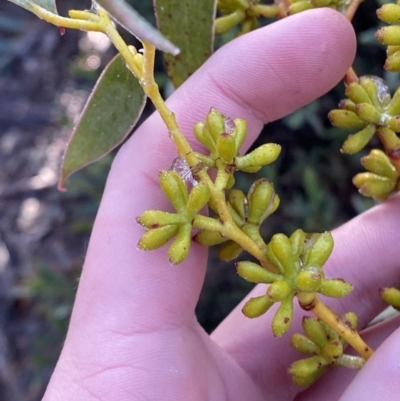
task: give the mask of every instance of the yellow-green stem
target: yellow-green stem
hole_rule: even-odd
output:
[[[373,354],[373,350],[366,344],[357,331],[348,326],[329,308],[316,296],[315,297],[313,303],[308,307],[306,309],[315,314],[320,320],[324,322],[330,327],[342,338],[349,344],[367,361]]]

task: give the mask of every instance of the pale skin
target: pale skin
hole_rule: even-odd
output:
[[[365,334],[366,341],[377,350],[359,374],[344,369],[327,373],[318,383],[306,390],[294,386],[287,372],[290,363],[303,356],[289,346],[290,333],[302,332],[300,322],[304,312],[296,308],[296,316],[289,334],[279,340],[274,338],[270,328],[271,312],[252,321],[241,314],[242,302],[209,337],[198,324],[194,312],[205,276],[207,257],[206,248],[193,244],[189,257],[182,265],[171,267],[167,261],[165,248],[150,252],[139,251],[136,246],[143,230],[134,219],[147,209],[171,210],[158,185],[158,171],[169,167],[176,151],[160,118],[155,114],[145,122],[119,152],[112,166],[89,246],[64,348],[43,401],[84,401],[188,400],[192,401],[339,400],[394,400],[400,392],[400,330],[395,331],[399,321],[392,321]],[[227,116],[247,118],[249,130],[246,148],[254,141],[264,124],[284,116],[328,91],[343,77],[353,61],[355,50],[355,36],[350,24],[338,13],[326,9],[302,13],[253,32],[230,43],[220,50],[168,100],[168,105],[177,115],[178,123],[193,145],[192,127],[195,122],[203,120],[212,105]],[[379,287],[399,284],[397,249],[399,240],[400,198],[396,196],[333,231],[335,249],[326,266],[327,276],[343,278],[355,285],[354,293],[342,300],[326,300],[339,314],[351,310],[358,313],[361,328],[384,307],[378,293]],[[256,287],[251,295],[265,291],[265,287]]]

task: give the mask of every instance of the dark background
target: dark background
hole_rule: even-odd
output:
[[[58,30],[13,4],[3,0],[0,4],[0,401],[35,401],[40,400],[61,349],[91,229],[112,157],[107,157],[70,178],[67,193],[57,192],[56,185],[61,159],[67,138],[90,90],[102,69],[114,54],[113,49],[83,33],[69,30],[62,37]],[[280,208],[267,222],[263,232],[267,239],[277,232],[289,234],[299,227],[310,232],[332,229],[373,205],[373,201],[360,196],[351,183],[352,176],[361,170],[358,156],[344,156],[338,151],[347,134],[330,126],[326,116],[344,95],[342,83],[327,95],[280,121],[268,125],[259,138],[258,144],[268,141],[280,143],[284,149],[277,162],[257,173],[257,177],[267,176],[272,179],[282,200]],[[211,251],[207,279],[197,310],[198,318],[207,331],[211,331],[252,287],[237,276],[232,265],[219,262]],[[384,49],[373,37],[379,23],[374,13],[379,4],[369,0],[362,4],[354,22],[360,44],[354,68],[359,75],[372,74],[386,77],[392,91],[398,87],[398,74],[384,74],[381,67],[384,60]],[[60,14],[66,15],[66,8],[90,8],[90,1],[69,0],[59,3]],[[153,22],[151,1],[130,2],[147,18]],[[157,63],[157,79],[162,87],[167,81],[160,56]],[[248,189],[255,176],[241,175],[237,181],[242,190]],[[148,104],[144,116],[153,110]]]

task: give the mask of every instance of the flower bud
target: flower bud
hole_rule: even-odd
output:
[[[303,328],[307,335],[307,337],[321,349],[323,349],[328,342],[327,334],[322,325],[318,320],[318,319],[307,316],[304,316],[302,322]]]
[[[389,104],[386,109],[386,113],[387,113],[390,115],[395,116],[400,114],[400,88],[398,88],[393,95]],[[400,54],[400,49],[399,51],[399,56]]]
[[[173,205],[176,210],[181,213],[185,209],[188,198],[188,191],[183,179],[176,171],[170,170],[166,171],[164,170],[159,173],[160,184],[163,191]]]
[[[195,136],[197,140],[207,148],[209,149],[212,154],[216,154],[216,147],[215,142],[210,133],[206,124],[202,122],[197,122],[199,123],[196,123],[193,130]]]
[[[368,103],[370,104],[372,103],[365,89],[357,82],[351,82],[346,88],[345,93],[348,98],[356,104],[364,103]]]
[[[363,103],[361,104],[357,104],[356,107],[356,113],[359,118],[364,121],[368,123],[376,124],[380,124],[381,122],[381,113],[372,105],[367,103]]]
[[[386,22],[390,24],[398,24],[400,20],[400,6],[397,4],[384,4],[383,6],[376,11],[378,17],[381,21]]]
[[[274,187],[271,181],[267,179],[259,179],[253,183],[248,193],[248,208],[249,212],[248,217],[248,221],[249,223],[258,225],[262,223],[265,218],[270,214],[271,207],[273,207],[275,194]]]
[[[341,318],[342,322],[346,325],[351,328],[356,329],[358,323],[358,319],[357,315],[353,312],[346,312]]]
[[[171,264],[174,265],[178,264],[184,261],[188,255],[190,249],[191,235],[191,228],[192,230],[191,224],[184,224],[179,227],[179,231],[176,237],[172,243],[168,251],[168,258]]]
[[[310,1],[313,6],[317,8],[322,7],[326,7],[330,5],[331,4],[331,0],[310,0]]]
[[[237,169],[247,172],[247,171],[251,171],[252,168],[258,168],[265,165],[269,164],[275,161],[279,155],[281,150],[281,146],[273,143],[269,143],[260,146],[248,154],[244,156],[238,156],[236,159],[236,165]]]
[[[320,270],[316,268],[312,270],[305,270],[300,272],[296,279],[296,285],[299,290],[303,292],[318,292],[321,285],[322,280],[322,276],[318,270]]]
[[[218,250],[218,256],[221,260],[225,261],[229,261],[235,259],[241,254],[243,250],[242,247],[235,242],[230,240],[221,245],[219,249]]]
[[[351,111],[355,113],[356,109],[356,106],[354,102],[349,99],[342,99],[339,103],[339,108],[344,110]]]
[[[205,181],[200,181],[197,185],[193,187],[189,195],[185,210],[185,215],[188,220],[192,220],[199,211],[204,208],[208,202],[210,198],[210,191],[208,186]]]
[[[384,152],[378,149],[374,149],[368,155],[361,158],[361,164],[368,170],[380,176],[386,177],[392,180],[398,180],[398,175],[396,170]]]
[[[335,360],[340,357],[343,353],[343,347],[342,343],[338,340],[334,341],[332,341],[327,344],[324,349],[324,354],[330,358],[328,359]]]
[[[228,201],[229,203],[237,214],[244,220],[247,218],[247,202],[246,198],[244,194],[241,190],[236,189],[232,189],[229,193],[228,197]]]
[[[334,109],[328,114],[331,124],[337,127],[344,129],[360,129],[365,127],[366,123],[362,120],[352,111]]]
[[[287,12],[287,15],[293,15],[310,9],[314,8],[312,4],[308,0],[304,0],[302,1],[298,1],[290,5]]]
[[[293,298],[292,289],[288,281],[284,280],[278,280],[280,281],[275,281],[271,284],[270,285],[267,290],[267,294],[270,299],[275,302],[281,302],[283,301],[290,296],[290,300],[291,299]]]
[[[272,328],[274,336],[279,337],[285,334],[290,327],[292,321],[293,313],[293,301],[291,297],[290,299],[286,299],[282,302],[277,311],[272,321]]]
[[[361,194],[365,196],[373,197],[378,200],[383,200],[387,198],[393,191],[397,183],[386,177],[382,177],[372,173],[367,172],[357,174],[353,179],[353,183],[358,189]]]
[[[329,232],[325,232],[320,234],[314,234],[310,240],[312,244],[308,249],[306,255],[303,260],[304,265],[309,266],[315,266],[322,267],[325,263],[329,257],[333,249],[334,242],[332,236]]]
[[[380,289],[380,294],[383,300],[395,308],[395,309],[400,310],[400,290],[393,288],[386,287]]]
[[[330,297],[336,298],[340,298],[346,296],[352,291],[354,287],[349,283],[341,279],[327,279],[322,282],[319,292],[323,295]]]
[[[295,257],[299,257],[303,251],[303,249],[305,241],[306,236],[303,230],[299,229],[292,233],[291,237],[290,235],[290,239],[292,246],[292,250]]]
[[[237,262],[236,266],[238,275],[248,281],[254,283],[271,283],[281,279],[281,275],[276,274],[271,272],[257,264],[249,261]]]
[[[267,255],[272,262],[274,263],[280,272],[284,273],[285,276],[290,276],[296,271],[296,267],[295,259],[292,252],[291,243],[288,237],[283,234],[275,234],[272,238],[270,242],[267,247]]]
[[[389,54],[385,62],[384,66],[385,70],[392,72],[396,72],[400,71],[400,51],[397,51],[390,55]]]
[[[180,224],[184,223],[186,220],[182,215],[178,214],[171,213],[160,211],[151,210],[143,212],[143,213],[135,220],[145,228],[150,229],[159,227],[167,225]]]
[[[310,339],[303,335],[298,333],[296,333],[292,336],[291,341],[291,343],[292,347],[299,351],[299,352],[311,354],[318,354],[320,351],[317,345],[310,340]]]
[[[153,250],[158,248],[162,246],[170,240],[174,236],[178,233],[179,226],[175,225],[167,225],[159,228],[151,229],[143,234],[139,241],[138,246],[141,250]]]
[[[375,126],[372,124],[368,124],[365,128],[353,135],[350,135],[344,143],[341,149],[341,152],[349,154],[353,154],[358,152],[366,146],[366,145],[371,139],[375,133]]]
[[[243,10],[237,9],[237,10],[230,14],[222,17],[217,18],[215,21],[215,33],[218,34],[222,34],[226,32],[242,21],[245,18],[246,14]]]
[[[225,132],[225,127],[224,118],[222,114],[218,112],[215,108],[211,108],[210,111],[206,117],[206,123],[210,133],[213,139],[216,141],[219,136],[224,132]]]
[[[387,123],[385,125],[389,128],[395,132],[399,133],[400,131],[400,116],[396,115],[388,119]]]
[[[319,356],[314,356],[312,357],[296,361],[291,365],[288,372],[292,375],[293,381],[296,385],[304,387],[308,386],[316,381],[327,369],[328,363],[323,357]]]
[[[382,44],[387,45],[399,45],[400,43],[400,26],[396,25],[397,26],[388,26],[381,28],[377,31],[375,35],[376,37]]]
[[[242,311],[245,316],[249,318],[255,318],[260,316],[266,312],[267,312],[269,308],[273,305],[273,302],[265,295],[257,297],[251,298],[250,299],[250,300],[246,302],[246,303],[243,308]]]
[[[236,148],[238,151],[241,147],[246,137],[247,133],[247,121],[243,119],[237,117],[234,121],[236,128],[234,132],[234,135],[236,143]]]
[[[218,154],[224,162],[229,163],[231,163],[236,155],[237,152],[236,147],[236,143],[235,139],[232,134],[226,133],[222,133],[217,139],[216,145]]]
[[[222,243],[226,241],[226,238],[224,237],[218,232],[206,230],[200,230],[193,238],[193,240],[197,243],[201,245],[207,246],[211,246],[216,245]]]

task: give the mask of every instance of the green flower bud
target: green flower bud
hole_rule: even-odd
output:
[[[356,106],[354,102],[349,99],[344,99],[339,102],[339,108],[344,110],[351,111],[355,113],[356,109]]]
[[[314,269],[305,270],[300,272],[296,279],[296,285],[299,290],[303,292],[318,292],[322,282],[323,277],[319,269],[315,267]]]
[[[281,279],[281,275],[273,273],[264,268],[257,264],[249,261],[244,261],[236,263],[237,272],[239,276],[250,282],[255,283],[271,283],[277,281]]]
[[[210,191],[208,186],[205,181],[201,181],[195,186],[194,186],[189,195],[185,210],[185,214],[188,220],[192,220],[200,211],[202,209],[206,206],[210,198]]]
[[[238,151],[241,147],[246,137],[247,133],[247,121],[243,119],[239,118],[234,119],[235,128],[234,135],[236,143],[236,148]]]
[[[304,316],[302,322],[303,328],[307,335],[307,337],[321,349],[323,349],[328,342],[327,334],[324,328],[318,319],[307,316]]]
[[[275,194],[274,187],[271,181],[267,179],[259,179],[253,183],[248,193],[248,208],[249,212],[248,217],[248,222],[252,224],[261,224],[264,220],[270,213],[271,206],[273,208]]]
[[[386,124],[385,125],[389,128],[395,132],[399,133],[400,131],[400,116],[395,116],[390,118],[389,118]]]
[[[202,122],[199,122],[195,124],[194,129],[194,134],[197,140],[207,148],[209,149],[212,154],[216,154],[216,147],[215,142],[210,133],[206,124]]]
[[[400,6],[397,4],[384,4],[382,7],[377,10],[377,15],[380,20],[386,22],[390,24],[398,24],[400,20]]]
[[[238,37],[243,35],[253,30],[253,26],[256,25],[257,27],[258,23],[257,18],[254,17],[250,18],[247,17],[246,19],[242,21],[241,26],[236,36]]]
[[[252,298],[248,301],[247,301],[242,310],[243,314],[247,317],[250,318],[254,318],[258,317],[267,312],[269,308],[273,305],[273,302],[265,295],[261,296]]]
[[[345,325],[346,324],[349,327],[356,329],[358,323],[358,319],[357,315],[353,312],[348,312],[342,316],[341,319]]]
[[[380,289],[380,294],[383,300],[395,308],[395,309],[400,310],[400,290],[393,288],[386,287]]]
[[[368,103],[370,104],[372,103],[365,89],[357,82],[351,82],[346,88],[345,93],[348,98],[356,104],[364,103]]]
[[[243,221],[242,224],[247,217],[247,202],[246,198],[244,194],[241,190],[236,189],[232,189],[229,193],[228,197],[228,201],[234,210]]]
[[[373,197],[378,200],[383,200],[387,198],[393,191],[395,187],[396,183],[392,180],[386,177],[382,177],[372,173],[367,172],[357,174],[353,179],[353,183],[358,189],[361,194],[365,196]]]
[[[317,8],[322,7],[326,7],[330,5],[331,4],[331,0],[310,0],[310,1],[313,6]]]
[[[237,10],[230,14],[216,19],[214,24],[215,28],[215,33],[217,34],[221,34],[226,32],[242,21],[245,18],[246,14],[243,10],[237,9]]]
[[[226,189],[231,189],[235,184],[235,179],[233,174],[231,174],[228,179],[226,186]]]
[[[280,337],[286,333],[289,328],[290,328],[293,316],[293,302],[292,298],[283,300],[279,307],[272,321],[272,327],[273,333],[275,337]]]
[[[331,359],[331,360],[335,360],[340,357],[343,353],[343,347],[342,343],[339,340],[330,342],[325,346],[324,351],[325,355]]]
[[[292,246],[292,250],[295,257],[300,257],[300,256],[303,251],[303,249],[305,241],[306,236],[303,230],[299,229],[292,233],[291,237],[290,235],[290,239]]]
[[[384,152],[378,149],[374,149],[368,155],[361,158],[361,162],[364,167],[368,170],[380,176],[386,177],[392,180],[398,180],[398,175],[396,170]]]
[[[334,109],[328,114],[331,124],[337,127],[344,129],[360,129],[365,127],[366,123],[362,120],[352,111]]]
[[[375,35],[376,37],[382,44],[387,45],[399,45],[400,41],[400,26],[396,25],[397,26],[388,26],[381,28],[377,31]]]
[[[222,243],[226,241],[226,238],[224,237],[218,232],[206,230],[202,230],[196,234],[193,238],[194,241],[199,244],[206,246],[211,246],[216,245]]]
[[[179,230],[177,235],[170,247],[168,251],[168,258],[171,264],[174,265],[178,264],[184,261],[188,255],[190,249],[191,235],[191,231],[192,227],[191,224],[184,224],[179,226]]]
[[[153,250],[158,248],[162,246],[178,233],[179,226],[175,225],[167,225],[159,228],[151,229],[143,234],[137,246],[142,250]]]
[[[299,351],[299,352],[311,354],[317,354],[320,352],[318,346],[310,340],[310,339],[303,335],[298,333],[296,333],[292,336],[291,341],[291,343],[292,347]]]
[[[273,4],[271,5],[265,5],[255,4],[251,6],[247,12],[248,15],[260,18],[260,17],[267,18],[272,18],[276,17],[279,13],[279,6]]]
[[[219,136],[224,132],[225,132],[225,127],[224,118],[222,114],[218,112],[215,108],[211,108],[206,118],[206,123],[208,128],[211,135],[214,139],[216,141]]]
[[[386,113],[393,116],[400,114],[400,88],[396,90],[389,104],[386,109]],[[399,58],[400,56],[400,49],[399,51]]]
[[[296,361],[291,365],[288,372],[292,375],[293,381],[296,385],[304,387],[308,386],[316,381],[326,370],[328,366],[327,361],[323,357],[319,356],[315,356],[297,361]]]
[[[370,124],[365,127],[365,128],[353,135],[350,135],[344,143],[341,149],[341,152],[349,154],[353,154],[358,152],[366,146],[366,145],[371,139],[375,133],[376,129],[374,125]]]
[[[167,225],[180,224],[184,223],[186,220],[182,215],[176,214],[160,211],[151,210],[149,211],[145,211],[135,220],[144,227],[148,229],[156,228]]]
[[[372,105],[367,103],[363,103],[361,104],[357,104],[356,107],[356,113],[359,118],[368,123],[376,124],[380,124],[381,122],[381,113]]]
[[[341,279],[327,279],[322,282],[319,292],[323,295],[330,297],[336,298],[340,298],[346,296],[352,291],[354,287],[349,283]]]
[[[163,191],[170,201],[174,207],[179,213],[183,212],[186,207],[186,204],[188,200],[188,191],[184,181],[180,175],[176,172],[171,170],[165,171],[164,170],[159,173],[160,184]]]
[[[218,250],[218,256],[221,260],[225,261],[229,261],[235,259],[241,254],[243,250],[242,247],[235,242],[233,241],[228,241],[223,244],[222,244]]]
[[[400,46],[389,46],[388,45],[386,53],[388,57],[389,56],[399,51],[400,50]]]
[[[386,149],[394,149],[398,148],[399,144],[399,139],[393,130],[390,129],[386,127],[379,127],[378,129],[378,133],[379,137],[385,148]]]
[[[316,266],[320,267],[323,266],[329,257],[333,249],[334,244],[332,236],[329,232],[325,232],[320,234],[314,234],[310,240],[311,242],[307,252],[303,260],[304,265],[309,266]]]
[[[232,163],[233,160],[236,155],[237,152],[236,147],[236,143],[235,139],[232,134],[227,133],[223,133],[219,136],[218,136],[216,145],[217,147],[217,151],[219,155],[222,159],[224,161],[227,163]]]
[[[270,144],[265,144],[255,149],[255,150],[244,156],[238,156],[236,159],[236,165],[237,169],[247,172],[254,168],[258,168],[271,163],[275,161],[279,155],[281,150],[281,146],[273,143],[268,143]]]
[[[297,268],[294,257],[292,252],[291,243],[288,237],[282,234],[275,234],[272,238],[270,242],[267,247],[267,255],[269,258],[283,274],[287,277],[292,275],[296,272]]]
[[[293,15],[310,9],[314,8],[312,4],[308,0],[304,0],[302,1],[298,1],[290,5],[287,12],[287,15]]]
[[[396,72],[400,71],[400,51],[397,51],[387,57],[387,58],[384,65],[385,70],[392,72]]]
[[[270,299],[275,302],[281,302],[288,298],[288,297],[293,298],[292,289],[289,283],[285,280],[278,280],[280,281],[275,281],[271,284],[270,285],[267,290],[267,294]]]

